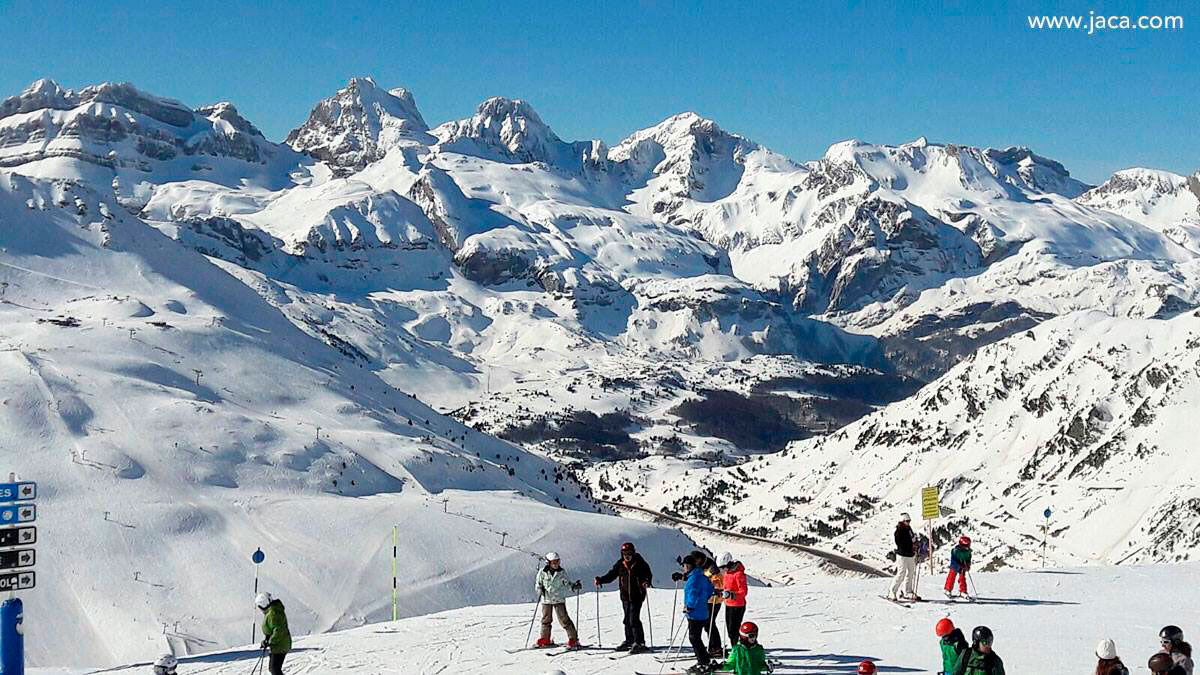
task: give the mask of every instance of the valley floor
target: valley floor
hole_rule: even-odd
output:
[[[996,634],[995,648],[1012,674],[1086,673],[1094,669],[1093,649],[1100,638],[1113,638],[1130,672],[1143,672],[1147,658],[1157,649],[1157,631],[1167,623],[1179,624],[1193,641],[1200,630],[1200,591],[1194,583],[1200,564],[1011,571],[976,575],[980,600],[974,604],[946,602],[935,580],[923,575],[921,593],[932,601],[905,608],[878,598],[890,581],[813,577],[785,587],[752,587],[747,618],[757,622],[769,656],[782,662],[776,673],[853,673],[860,659],[874,659],[881,673],[937,673],[938,648],[932,625],[946,615],[968,634],[978,623],[990,626]],[[557,655],[537,651],[508,654],[504,651],[523,645],[533,605],[493,605],[466,608],[299,639],[284,668],[288,675],[334,673],[365,675],[498,673],[536,675],[557,668],[571,675],[606,673],[660,672],[659,665],[649,653],[611,661],[607,652],[581,652]],[[251,671],[258,652],[242,649],[185,658],[179,668],[180,675],[240,675]],[[620,604],[616,592],[600,594],[600,619],[603,644],[612,646],[621,640]],[[656,589],[651,596],[655,644],[664,644],[669,637],[673,589]],[[590,593],[582,596],[579,626],[582,642],[596,643],[596,596]],[[103,671],[32,670],[30,675],[80,675],[93,671],[118,675],[147,674],[151,669],[144,664]],[[566,641],[557,625],[553,637]]]

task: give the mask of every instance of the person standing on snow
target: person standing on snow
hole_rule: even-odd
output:
[[[725,607],[725,620],[728,636],[740,635],[740,630],[746,610],[746,597],[748,593],[748,588],[744,566],[733,557],[731,553],[725,552],[719,558],[720,565],[723,570],[722,581],[722,591]]]
[[[648,651],[645,644],[644,631],[640,618],[640,610],[652,581],[652,572],[648,564],[636,551],[633,543],[627,542],[620,546],[620,557],[607,574],[594,578],[597,587],[614,580],[618,580],[624,616],[625,640],[615,649],[635,653]]]
[[[581,582],[569,580],[565,571],[561,566],[560,556],[555,551],[545,555],[546,563],[538,572],[535,582],[535,590],[542,604],[542,615],[540,636],[536,644],[537,648],[555,646],[551,639],[552,621],[555,614],[568,636],[567,648],[576,650],[579,646],[576,627],[569,616],[566,605],[566,599],[571,591],[579,591],[582,587]]]
[[[1162,648],[1162,653],[1168,654],[1176,665],[1180,666],[1188,675],[1193,675],[1194,665],[1192,658],[1192,649],[1190,644],[1184,641],[1183,630],[1173,625],[1169,625],[1160,630],[1160,637]]]
[[[903,513],[897,526],[894,535],[897,570],[888,598],[897,601],[901,601],[901,590],[910,599],[918,601],[922,599],[916,594],[915,582],[916,574],[915,549],[915,540],[913,531],[910,525],[911,519],[908,513]]]
[[[264,650],[270,650],[269,665],[268,671],[272,675],[283,675],[282,666],[286,656],[292,647],[292,640],[283,603],[277,599],[273,599],[269,593],[259,593],[256,599],[255,604],[264,615],[262,627],[264,638],[260,646]]]
[[[977,626],[972,632],[972,644],[969,650],[963,654],[955,668],[953,675],[1005,675],[1002,660],[992,649],[994,638],[991,630],[985,626]]]
[[[703,632],[709,620],[709,601],[714,591],[712,583],[697,564],[692,553],[682,559],[683,572],[686,579],[684,589],[684,613],[688,622],[688,636],[698,662],[687,671],[693,674],[706,673],[710,671],[711,659],[703,638]]]
[[[758,626],[752,622],[744,622],[738,627],[737,632],[739,639],[733,646],[727,659],[716,669],[720,671],[731,671],[736,675],[759,675],[770,671],[762,645],[758,643]]]
[[[970,569],[972,553],[971,548],[971,540],[967,535],[961,535],[957,545],[952,550],[950,560],[950,569],[947,576],[944,589],[948,598],[953,598],[953,589],[955,577],[958,576],[960,595],[968,596],[967,575]]]
[[[1095,671],[1095,675],[1129,675],[1129,672],[1118,657],[1114,641],[1110,639],[1104,639],[1099,642],[1095,651],[1098,661]]]
[[[948,618],[942,618],[935,624],[935,632],[939,639],[939,646],[942,657],[942,670],[938,673],[942,675],[953,675],[956,667],[963,654],[971,649],[961,630],[955,627],[952,621]]]

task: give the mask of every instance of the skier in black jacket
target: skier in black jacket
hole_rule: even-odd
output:
[[[645,644],[643,627],[640,618],[640,609],[646,597],[647,591],[652,582],[652,573],[648,564],[636,551],[632,543],[626,542],[620,548],[620,557],[607,574],[595,578],[596,586],[618,580],[624,615],[625,641],[615,649],[635,653],[648,651]]]
[[[910,525],[910,516],[905,512],[901,517],[894,534],[897,569],[896,575],[889,593],[889,599],[902,600],[901,591],[911,600],[921,600],[916,591],[916,580],[915,537]]]

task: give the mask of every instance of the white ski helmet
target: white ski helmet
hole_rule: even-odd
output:
[[[155,661],[153,669],[156,675],[161,674],[173,675],[178,664],[177,658],[171,654],[164,654]]]
[[[900,514],[900,521],[903,522],[910,522],[911,518],[909,514],[906,512]]]
[[[272,603],[272,596],[266,592],[262,592],[257,595],[255,599],[255,606],[261,609],[265,609]]]
[[[730,552],[723,552],[718,559],[718,567],[724,567],[729,565],[737,561]]]
[[[552,670],[547,672],[545,675],[568,675],[564,672],[566,671],[558,670]]]
[[[1117,651],[1115,646],[1115,642],[1111,639],[1103,639],[1098,644],[1095,651],[1097,657],[1101,659],[1113,659],[1117,658]]]
[[[554,552],[550,552],[545,555],[545,558],[548,562],[559,561],[560,557],[558,553]]]

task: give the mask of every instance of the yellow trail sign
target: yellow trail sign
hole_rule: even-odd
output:
[[[928,520],[936,519],[940,517],[940,489],[935,486],[921,489],[922,515],[923,519]]]

